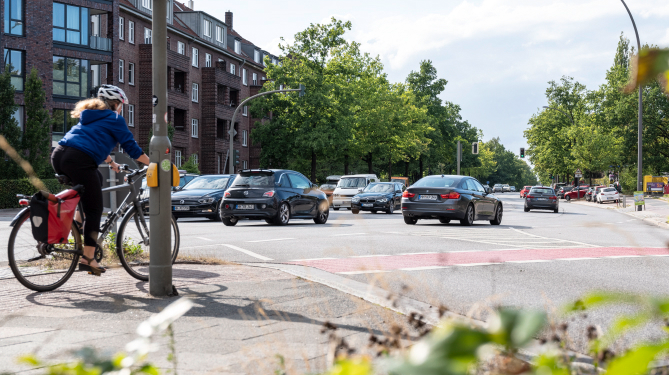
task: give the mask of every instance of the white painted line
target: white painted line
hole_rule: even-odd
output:
[[[602,258],[606,258],[611,259],[626,258],[633,258],[642,257],[642,255],[625,255],[623,256],[606,256]]]
[[[570,261],[589,260],[597,259],[601,259],[602,258],[590,257],[584,257],[580,258],[558,258],[553,260]]]
[[[202,237],[194,237],[196,238],[207,241],[213,241],[213,240],[208,238]]]
[[[353,275],[359,274],[378,273],[386,273],[391,271],[383,270],[366,270],[364,271],[354,271],[342,272],[338,272],[338,274],[342,274]]]
[[[550,262],[550,260],[519,260],[517,261],[505,261],[505,263],[527,263],[544,262]]]
[[[364,235],[368,233],[347,233],[345,234],[335,234],[330,236],[343,236],[360,235]]]
[[[441,269],[450,268],[447,266],[424,266],[424,267],[404,268],[398,269],[401,271],[417,271],[428,270]]]
[[[658,254],[656,255],[651,255],[649,256],[661,257],[665,257],[669,256],[669,254]]]
[[[475,266],[479,266],[492,265],[501,264],[499,263],[471,263],[469,264],[455,264],[454,266],[466,267]]]
[[[290,262],[306,262],[311,261],[328,260],[334,260],[338,258],[312,258],[310,259],[304,259],[290,260]]]
[[[275,241],[288,240],[292,240],[296,238],[279,238],[277,239],[267,239],[263,240],[245,241],[246,242],[251,243],[266,242]]]
[[[438,254],[438,252],[419,252],[415,253],[401,253],[396,255],[415,255],[432,254]]]
[[[235,250],[239,251],[248,255],[254,257],[258,259],[269,261],[273,260],[273,259],[266,257],[248,250],[240,248],[236,246],[227,244],[222,244],[222,245],[232,249]]]

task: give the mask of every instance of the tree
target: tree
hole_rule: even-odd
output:
[[[609,165],[617,165],[623,153],[623,139],[610,132],[595,125],[574,127],[570,130],[572,138],[576,140],[575,144],[570,150],[574,165],[578,168],[590,172],[590,185],[592,185],[592,171],[598,172],[607,169]]]
[[[20,152],[21,148],[21,130],[18,123],[14,117],[14,114],[18,108],[14,100],[15,90],[11,83],[11,66],[7,65],[0,76],[0,132],[5,138],[9,145],[13,147]],[[0,168],[3,172],[2,179],[12,179],[19,178],[23,173],[17,164],[7,156],[3,150],[0,150]]]
[[[188,159],[187,162],[181,165],[180,169],[184,170],[188,173],[199,174],[202,172],[200,172],[198,164],[196,164],[195,159],[197,155],[198,154],[191,154]]]
[[[26,154],[26,160],[31,164],[37,175],[43,178],[51,177],[53,172],[49,160],[51,146],[49,136],[50,117],[45,105],[45,93],[42,80],[38,77],[38,71],[33,67],[27,79],[24,95],[25,111],[26,116],[25,131],[23,138],[22,147]]]

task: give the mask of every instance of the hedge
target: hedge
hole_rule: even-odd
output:
[[[0,180],[0,209],[11,208],[19,208],[18,200],[16,197],[17,194],[22,194],[31,195],[37,192],[37,189],[30,183],[28,179],[13,180]],[[65,187],[59,184],[56,179],[47,179],[42,180],[46,187],[52,192],[56,193],[62,191]]]

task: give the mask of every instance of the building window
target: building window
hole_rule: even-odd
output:
[[[247,78],[247,71],[246,69],[242,69],[242,80],[244,85],[248,85]]]
[[[263,66],[266,66],[265,61],[265,57],[269,56],[265,53],[263,53],[263,56],[261,62]]]
[[[53,109],[53,113],[51,118],[52,126],[52,141],[57,142],[74,126],[78,124],[78,119],[72,119],[70,110],[57,109]]]
[[[177,43],[178,47],[178,53],[184,55],[185,53],[185,44],[182,42],[178,41]]]
[[[205,66],[207,67],[211,67],[212,65],[212,56],[210,54],[206,53],[205,56]]]
[[[192,119],[192,132],[191,136],[194,138],[198,138],[198,131],[199,123],[198,119]]]
[[[128,106],[128,117],[127,122],[128,126],[133,127],[135,126],[134,122],[135,110],[134,105],[130,104]]]
[[[24,106],[19,106],[15,111],[12,117],[16,120],[17,125],[23,134],[24,128],[25,130],[24,113]]]
[[[241,42],[239,40],[235,40],[234,43],[234,49],[235,53],[240,54],[241,54]]]
[[[199,159],[198,154],[192,154],[194,162],[195,165],[199,165]]]
[[[203,35],[207,37],[211,37],[211,25],[212,27],[211,21],[205,19],[203,23]]]
[[[147,9],[150,10],[152,10],[152,0],[142,0],[142,6]]]
[[[199,65],[199,52],[197,48],[193,47],[192,48],[192,66],[194,67],[198,67]]]
[[[88,46],[89,28],[89,12],[87,8],[53,2],[53,40],[63,42]]]
[[[25,52],[16,50],[4,49],[4,66],[11,65],[11,83],[16,91],[23,91],[25,78],[24,73],[24,56]]]
[[[198,102],[199,100],[199,84],[197,83],[192,83],[192,101],[194,102]]]
[[[236,68],[235,64],[231,64],[230,67],[230,73],[234,75],[236,74]]]
[[[134,44],[135,40],[135,26],[133,21],[129,21],[128,26],[129,26],[128,33],[128,39],[129,43]]]
[[[53,56],[53,95],[58,95],[82,98],[88,97],[89,83],[89,61],[56,56]]]
[[[254,50],[254,60],[256,63],[260,63],[260,51],[256,50]]]
[[[242,133],[242,146],[247,146],[247,130],[243,130]]]
[[[182,163],[182,155],[180,150],[175,150],[175,164],[177,167],[177,168],[181,167]]]
[[[119,74],[118,81],[120,82],[124,82],[124,60],[120,59],[119,62]]]
[[[220,26],[216,26],[216,41],[222,43],[224,42],[224,32],[223,34],[224,29]]]
[[[23,0],[4,0],[5,7],[4,12],[4,32],[8,34],[17,35],[23,35],[24,17]]]
[[[248,106],[244,106],[243,109],[243,116],[248,116]]]
[[[248,170],[248,164],[246,160],[245,159],[242,163],[242,169],[246,170],[247,168]]]
[[[119,38],[120,40],[124,40],[124,19],[125,18],[121,17],[119,19]]]
[[[145,44],[152,44],[152,30],[147,28],[144,29],[144,34]]]
[[[258,85],[257,74],[255,73],[252,74],[252,79],[253,85]]]
[[[135,64],[133,63],[129,63],[128,66],[128,82],[130,85],[134,85],[135,83],[134,76],[135,78]]]

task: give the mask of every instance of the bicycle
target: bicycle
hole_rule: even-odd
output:
[[[8,253],[8,262],[13,273],[19,282],[30,289],[41,292],[54,290],[61,286],[72,276],[78,265],[79,258],[83,253],[82,227],[75,217],[67,243],[51,245],[38,242],[33,238],[30,222],[30,207],[28,206],[18,213],[9,225],[13,228],[9,236]],[[127,172],[123,184],[102,189],[104,193],[128,189],[129,193],[115,211],[110,211],[100,229],[96,247],[95,258],[99,263],[103,258],[105,245],[116,254],[117,259],[107,259],[115,263],[112,267],[120,264],[133,277],[142,281],[148,281],[148,268],[150,257],[150,243],[149,228],[145,216],[148,199],[140,200],[141,190],[133,184],[145,176],[147,168],[133,170],[126,165],[121,165],[122,171]],[[173,215],[171,219],[172,253],[172,264],[176,261],[180,243],[180,232]],[[107,238],[120,218],[121,222],[115,238]],[[72,186],[71,182],[64,176],[55,175],[62,185]],[[25,206],[33,196],[20,195],[16,195]],[[79,218],[84,219],[82,204],[78,203]],[[71,187],[79,192],[82,186]]]

